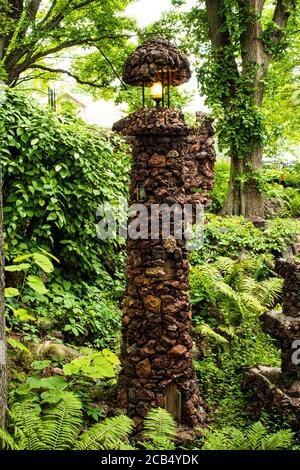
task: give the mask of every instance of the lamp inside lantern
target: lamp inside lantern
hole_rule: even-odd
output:
[[[163,89],[162,82],[154,82],[151,88],[151,97],[156,101],[157,105],[158,107],[163,97]]]

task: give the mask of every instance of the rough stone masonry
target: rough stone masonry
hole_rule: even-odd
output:
[[[250,368],[246,373],[246,384],[253,390],[256,397],[256,404],[258,411],[262,408],[268,409],[277,408],[280,412],[294,428],[300,429],[300,355],[299,351],[300,345],[300,261],[294,257],[289,259],[278,259],[276,265],[276,271],[284,278],[283,297],[283,311],[267,311],[262,317],[264,331],[268,333],[279,342],[281,349],[281,368],[269,367],[260,365]]]
[[[151,239],[149,210],[148,239],[127,240],[127,263],[126,272],[127,284],[123,307],[123,338],[121,354],[122,368],[119,381],[120,389],[119,406],[126,409],[129,415],[133,417],[137,425],[141,424],[144,417],[152,407],[161,407],[168,409],[178,421],[191,426],[203,424],[206,416],[201,399],[193,366],[191,323],[192,313],[189,295],[189,266],[185,239],[177,239],[171,235],[164,239],[160,230],[158,239]],[[205,206],[209,204],[208,189],[212,189],[213,183],[215,155],[212,124],[202,113],[198,114],[199,128],[193,133],[185,123],[181,113],[173,109],[155,108],[143,109],[115,124],[114,128],[126,136],[130,136],[133,156],[131,179],[131,204],[142,203],[148,208],[153,204],[183,205],[201,203]],[[202,192],[194,192],[194,188],[201,188]],[[171,226],[175,223],[171,216]]]

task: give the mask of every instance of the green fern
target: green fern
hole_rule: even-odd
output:
[[[160,408],[156,408],[151,410],[146,416],[144,422],[144,437],[145,441],[141,445],[148,450],[174,450],[175,446],[174,441],[177,433],[175,421],[171,414],[164,409]]]
[[[42,421],[40,417],[40,406],[36,402],[31,399],[26,399],[23,401],[14,403],[9,414],[13,419],[15,427],[14,432],[14,436],[16,439],[16,446],[22,450],[28,449],[33,450],[42,450],[46,448],[41,440],[42,428]]]
[[[238,260],[234,260],[224,257],[220,257],[212,264],[205,263],[192,268],[190,277],[192,289],[191,288],[192,301],[200,310],[207,311],[207,304],[212,306],[222,315],[224,325],[236,327],[245,319],[250,316],[257,316],[264,312],[267,308],[271,308],[277,303],[280,298],[282,287],[282,280],[278,278],[260,279],[264,275],[269,274],[269,267],[266,271],[265,263],[268,261],[263,257],[252,258],[248,257],[244,257]],[[209,330],[206,331],[207,336],[213,337],[213,333]],[[215,337],[216,342],[221,339],[216,336]]]
[[[23,401],[14,403],[9,414],[11,421],[10,427],[14,429],[12,436],[6,430],[0,430],[0,439],[2,439],[5,448],[16,450],[129,450],[134,449],[129,445],[128,438],[133,428],[133,421],[125,415],[107,419],[95,425],[81,434],[81,430],[83,426],[82,405],[79,399],[72,392],[64,392],[60,401],[55,405],[47,409],[43,414],[40,406],[30,398]]]
[[[294,433],[290,430],[281,430],[275,433],[269,433],[262,423],[258,422],[248,427],[245,431],[243,431],[233,427],[226,427],[216,431],[204,431],[205,442],[202,448],[204,450],[273,450],[288,449],[292,447]]]
[[[74,447],[74,450],[103,450],[118,449],[131,433],[133,429],[133,421],[126,416],[119,416],[107,419],[100,423],[96,424],[82,434]]]
[[[0,443],[2,440],[2,445],[4,449],[16,450],[20,450],[20,449],[12,436],[7,431],[2,428],[0,428]]]
[[[227,339],[223,336],[219,334],[212,328],[207,324],[203,323],[194,327],[194,332],[200,334],[200,335],[208,337],[214,340],[217,344],[222,345],[223,345],[228,343]]]
[[[47,449],[52,450],[65,450],[70,448],[75,441],[79,433],[80,426],[82,425],[82,405],[80,400],[71,392],[65,392],[63,400],[53,407],[47,409],[43,419],[43,426],[42,439]]]

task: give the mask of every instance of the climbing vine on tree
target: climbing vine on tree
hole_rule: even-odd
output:
[[[203,92],[207,97],[207,104],[213,109],[217,122],[220,147],[231,157],[230,187],[223,213],[231,215],[243,215],[247,217],[261,217],[265,214],[260,182],[262,167],[263,148],[266,137],[265,123],[262,114],[263,100],[271,62],[281,56],[293,40],[293,36],[299,26],[300,0],[279,0],[275,1],[253,0],[199,0],[191,11],[182,16],[182,20],[189,33],[189,40],[185,39],[185,45],[192,49],[198,60],[198,78]],[[186,2],[175,0],[172,3],[178,6]]]

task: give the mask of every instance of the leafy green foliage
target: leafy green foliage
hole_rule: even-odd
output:
[[[118,136],[105,134],[78,121],[74,123],[54,115],[19,93],[7,91],[5,101],[0,111],[1,159],[4,172],[4,222],[6,251],[10,258],[20,253],[36,251],[37,246],[53,254],[61,260],[61,269],[67,270],[74,279],[84,275],[88,279],[98,278],[101,285],[112,284],[111,275],[118,276],[122,245],[119,240],[99,241],[96,232],[96,211],[101,203],[116,203],[121,196],[127,197],[127,188],[129,164],[126,147]]]
[[[107,350],[103,350],[103,351],[83,356],[75,359],[69,363],[65,364],[63,368],[64,374],[67,376],[71,376],[80,374],[95,379],[112,378],[116,377],[116,373],[119,368],[120,364],[118,357],[113,353]]]
[[[290,449],[293,443],[294,433],[288,429],[281,430],[273,433],[269,432],[261,422],[256,422],[243,431],[234,427],[225,427],[219,430],[209,431],[205,431],[205,442],[201,450],[275,450]]]
[[[225,203],[228,190],[228,186],[230,177],[230,160],[221,159],[217,159],[215,167],[215,183],[214,188],[210,195],[212,200],[212,205],[210,209],[213,213],[218,213],[223,207]]]
[[[282,280],[275,277],[272,271],[272,260],[271,256],[251,257],[245,255],[235,260],[226,257],[217,257],[213,263],[201,263],[192,267],[191,274],[191,298],[194,305],[194,337],[198,352],[198,358],[194,363],[199,376],[200,388],[205,401],[210,407],[216,421],[216,425],[223,426],[244,426],[248,419],[246,414],[247,404],[247,391],[243,389],[244,369],[257,363],[272,365],[279,365],[280,355],[272,339],[262,332],[259,316],[268,308],[273,308],[281,298]]]
[[[172,416],[166,410],[161,408],[153,409],[146,415],[144,422],[144,432],[143,436],[145,440],[142,442],[142,446],[148,450],[174,450],[175,446],[174,441],[177,433],[176,426],[175,422]]]
[[[219,256],[223,256],[237,258],[243,253],[254,254],[254,255],[267,253],[279,254],[286,246],[286,245],[293,242],[300,231],[300,225],[299,221],[292,219],[287,219],[275,218],[269,221],[264,229],[261,230],[256,228],[253,223],[241,217],[223,217],[207,214],[207,222],[204,227],[204,243],[202,248],[198,251],[192,253],[190,259],[192,264],[207,260],[212,260]]]
[[[6,431],[1,431],[1,437],[8,448],[19,450],[108,450],[121,449],[131,432],[133,427],[133,423],[131,419],[125,416],[121,416],[107,419],[100,423],[93,426],[82,433],[83,419],[81,402],[72,392],[64,392],[59,402],[53,406],[48,406],[46,410],[42,410],[36,399],[26,398],[22,401],[16,402],[12,405],[10,412],[10,429],[12,429],[12,436]]]
[[[64,71],[81,83],[89,82],[92,87],[106,88],[117,75],[127,50],[127,38],[136,23],[124,15],[124,10],[131,0],[90,0],[82,1],[78,0],[46,2],[20,2],[16,5],[14,1],[9,0],[1,3],[1,26],[3,46],[1,47],[0,62],[1,75],[6,82],[12,86],[33,79],[37,76],[47,79],[49,75],[55,78],[60,76],[61,67],[49,66],[49,62],[44,60],[49,56],[55,55],[60,63],[64,52],[73,53],[71,70]],[[79,47],[84,47],[85,64],[82,64],[82,53],[78,52]]]
[[[79,285],[72,285],[69,290],[65,290],[63,285],[56,282],[50,285],[51,292],[43,302],[36,303],[33,299],[32,304],[37,306],[34,308],[39,318],[39,323],[41,327],[49,332],[54,331],[61,331],[64,336],[66,341],[76,343],[80,345],[84,343],[100,348],[111,347],[118,347],[121,318],[121,313],[119,307],[111,300],[105,297],[103,290],[97,287],[83,283]]]

